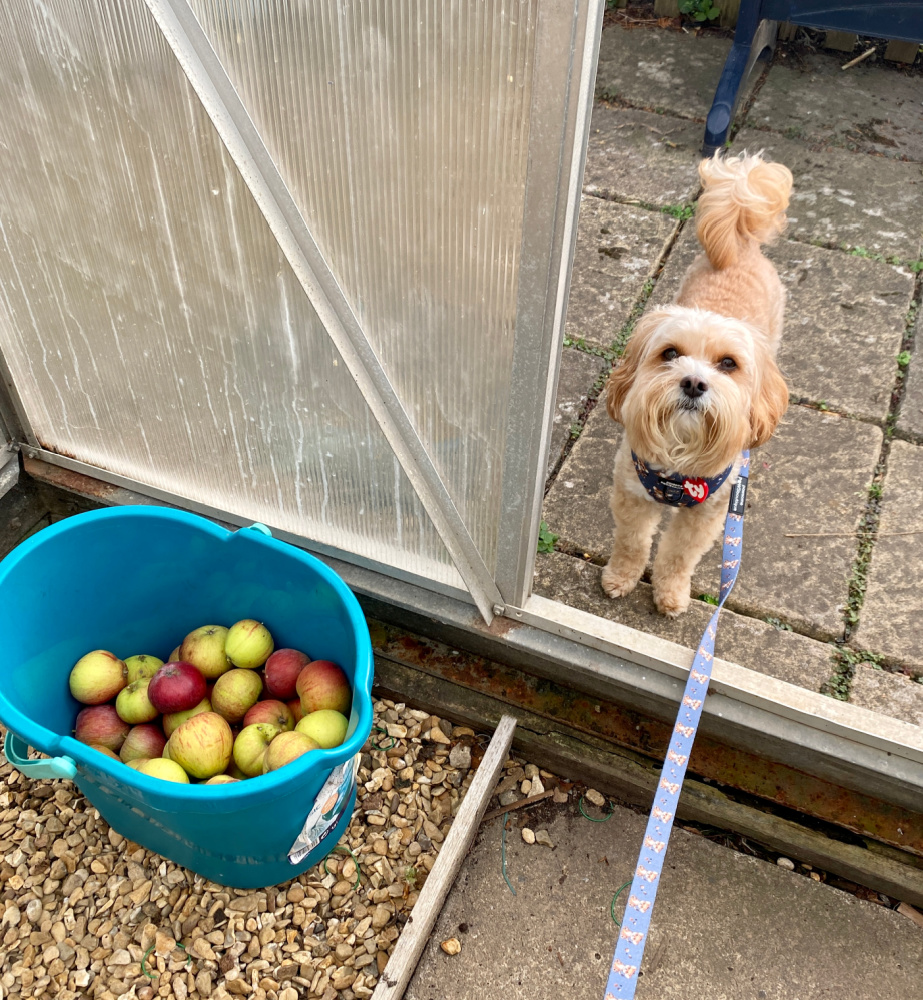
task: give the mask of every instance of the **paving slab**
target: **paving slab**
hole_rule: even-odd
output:
[[[923,727],[923,684],[901,673],[894,673],[866,664],[859,664],[856,668],[849,695],[850,703]]]
[[[892,443],[884,486],[879,532],[872,554],[865,600],[860,615],[860,625],[853,639],[853,646],[885,655],[894,661],[918,671],[923,671],[923,535],[923,447],[899,440]],[[917,534],[893,534],[918,530]]]
[[[660,883],[649,946],[636,994],[638,1000],[835,1000],[909,1000],[920,995],[919,971],[923,960],[923,933],[902,915],[754,857],[741,854],[676,827]],[[513,896],[501,877],[501,818],[484,824],[452,890],[406,994],[407,1000],[555,1000],[602,997],[617,932],[608,912],[615,890],[632,875],[644,830],[645,817],[619,806],[606,824],[587,822],[570,803],[558,817],[512,814],[506,848],[507,874],[517,894]],[[521,825],[547,829],[553,848],[523,842]],[[459,955],[444,955],[439,943],[453,937],[462,942]]]
[[[631,29],[609,24],[602,32],[595,90],[598,97],[624,102],[634,107],[670,113],[704,122],[710,108],[731,42],[725,38],[664,30]],[[700,136],[700,144],[704,137],[704,127]]]
[[[923,236],[923,174],[918,164],[875,156],[862,156],[840,149],[807,144],[752,128],[743,128],[734,140],[733,151],[763,149],[773,160],[787,165],[794,175],[794,191],[789,211],[788,236],[804,241],[859,248],[888,257],[896,256],[910,262],[920,259]],[[923,79],[917,84],[923,91]]]
[[[596,196],[621,201],[638,201],[659,206],[685,205],[694,199],[699,189],[698,166],[703,133],[701,124],[675,117],[597,103],[594,107],[589,137],[583,191]]]
[[[912,359],[905,375],[905,386],[896,424],[898,431],[916,441],[923,441],[923,355],[916,354]],[[914,327],[914,341],[918,348],[923,344],[923,321],[918,314]]]
[[[842,608],[845,603],[856,550],[856,531],[884,436],[879,427],[796,405],[791,407],[772,440],[753,455],[742,570],[728,606],[758,619],[773,617],[823,641],[842,634]],[[566,545],[605,561],[611,549],[612,522],[609,506],[613,460],[621,432],[602,407],[596,406],[546,497],[543,517]],[[693,579],[692,595],[717,594],[720,581],[718,546],[703,558]],[[795,532],[834,534],[834,538],[784,537]]]
[[[536,561],[534,591],[542,596],[695,650],[715,607],[694,599],[687,613],[676,619],[669,619],[658,613],[654,605],[651,586],[643,581],[625,598],[613,600],[605,595],[600,584],[601,566],[558,552],[539,554]],[[832,674],[834,667],[830,645],[779,628],[760,620],[739,615],[725,610],[722,614],[716,645],[716,655],[760,673],[818,692]],[[923,686],[918,687],[923,701]]]
[[[797,60],[779,58],[772,66],[750,110],[747,120],[749,124],[783,133],[786,137],[825,143],[857,151],[919,161],[923,160],[923,117],[920,113],[921,76],[869,61],[843,72],[840,68],[844,60],[842,56],[819,52],[805,55]]]
[[[788,293],[780,361],[794,398],[817,403],[866,419],[882,422],[887,418],[897,367],[897,359],[913,294],[913,277],[909,272],[888,264],[787,239],[769,246],[767,254],[777,268]],[[692,223],[688,223],[677,240],[649,300],[648,309],[672,301],[689,264],[700,251]]]
[[[584,194],[581,201],[577,240],[565,328],[566,336],[573,341],[583,339],[591,344],[608,348],[626,321],[652,275],[678,226],[678,221],[665,213],[611,202]]]
[[[547,470],[549,475],[560,458],[567,441],[571,438],[572,428],[585,409],[591,392],[597,381],[610,366],[610,362],[600,357],[565,345],[563,350],[551,434]]]

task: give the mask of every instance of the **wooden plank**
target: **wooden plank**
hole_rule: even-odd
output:
[[[735,27],[737,23],[740,6],[740,0],[719,0],[720,12],[719,24],[723,27]]]
[[[891,39],[886,49],[884,55],[884,60],[912,64],[915,60],[920,49],[920,44],[916,42],[910,42]]]
[[[827,31],[825,36],[824,45],[827,48],[847,52],[852,52],[856,47],[858,40],[858,36],[853,33],[838,31]]]
[[[450,830],[434,866],[421,891],[413,910],[372,996],[371,1000],[400,1000],[414,972],[460,866],[473,841],[512,743],[517,721],[512,716],[503,715]]]
[[[678,0],[655,0],[655,14],[661,17],[674,17],[679,16],[679,9]]]
[[[781,41],[789,41],[795,38],[799,26],[787,21],[780,23],[778,30],[778,39]]]

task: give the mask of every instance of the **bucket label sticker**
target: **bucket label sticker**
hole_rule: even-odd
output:
[[[341,817],[355,785],[359,762],[359,753],[352,758],[335,767],[328,777],[317,796],[309,812],[302,829],[288,855],[290,863],[294,865],[299,863],[333,831]]]

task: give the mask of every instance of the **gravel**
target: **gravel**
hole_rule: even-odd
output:
[[[0,766],[0,991],[4,1000],[46,996],[69,1000],[84,996],[108,1000],[135,1000],[246,997],[256,1000],[348,1000],[370,997],[433,865],[487,742],[471,730],[386,699],[375,703],[375,720],[389,734],[374,732],[361,757],[357,810],[342,842],[360,859],[360,886],[356,888],[356,862],[343,852],[329,855],[326,873],[321,865],[282,885],[257,891],[234,890],[215,884],[136,845],[112,830],[69,781],[30,781],[5,762]],[[510,790],[518,800],[523,780],[535,781],[520,761],[512,761]]]

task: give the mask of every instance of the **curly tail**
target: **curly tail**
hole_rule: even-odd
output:
[[[697,236],[713,268],[721,270],[735,264],[741,252],[754,241],[758,244],[767,243],[784,230],[787,221],[785,215],[793,183],[791,171],[782,164],[765,162],[760,155],[721,156],[720,150],[713,158],[701,160],[698,170],[704,189],[696,209]]]

